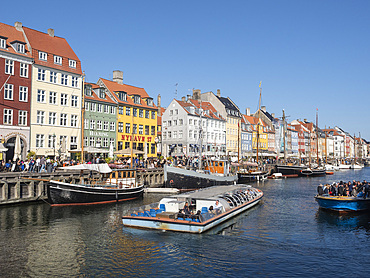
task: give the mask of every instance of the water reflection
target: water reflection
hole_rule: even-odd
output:
[[[347,228],[352,229],[364,229],[369,232],[370,228],[370,216],[368,212],[351,212],[341,213],[320,208],[319,208],[316,214],[316,218],[319,223],[326,223],[335,226]]]

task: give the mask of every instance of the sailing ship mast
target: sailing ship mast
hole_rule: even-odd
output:
[[[284,164],[286,165],[287,154],[286,149],[286,125],[285,110],[283,109],[283,136],[284,152]]]
[[[201,107],[202,103],[200,99],[199,101],[199,112],[200,116],[199,127],[199,147],[200,145],[199,154],[199,164],[198,162],[199,170],[203,169],[202,168],[202,105]]]
[[[260,112],[261,106],[261,95],[262,91],[261,82],[262,82],[261,80],[259,85],[260,89],[259,104],[258,115],[257,132],[257,147],[256,152],[257,150],[256,154],[257,166],[259,161],[259,159],[258,161],[259,149],[259,134],[260,120],[260,116],[261,110]]]
[[[84,86],[85,78],[85,74],[83,71],[82,88],[82,99],[81,124],[81,162],[83,165],[84,161],[84,120],[85,106],[85,102],[84,98],[85,90]],[[54,139],[54,145],[55,143],[55,137]],[[55,145],[54,148],[55,150]],[[55,157],[54,158],[55,160]]]
[[[317,162],[318,166],[320,165],[319,160],[319,155],[318,151],[319,145],[319,138],[318,134],[319,136],[318,127],[318,110],[317,108],[316,115],[316,140],[317,138],[316,146],[317,158]]]

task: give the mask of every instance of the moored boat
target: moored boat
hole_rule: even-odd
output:
[[[205,163],[205,167],[201,170],[197,169],[192,170],[187,168],[164,165],[164,180],[167,187],[182,189],[196,189],[208,187],[218,185],[230,185],[236,183],[238,177],[234,174],[231,174],[229,170],[229,162],[226,160],[212,160]]]
[[[326,175],[326,170],[324,169],[315,169],[308,168],[301,170],[300,175],[301,176],[311,176],[309,177],[321,176]]]
[[[282,173],[282,175],[289,175],[287,176],[294,175],[299,175],[300,171],[306,168],[306,166],[296,165],[276,165],[275,168],[277,173]]]
[[[143,196],[144,189],[144,185],[138,183],[136,177],[136,169],[116,169],[112,170],[107,164],[82,164],[79,165],[63,167],[62,169],[69,170],[78,170],[82,171],[87,170],[99,172],[100,176],[99,180],[93,180],[92,178],[86,179],[82,177],[78,183],[73,182],[66,182],[55,180],[50,180],[47,187],[48,201],[52,206],[71,205],[88,205],[126,201],[136,199]]]
[[[269,173],[266,171],[240,171],[237,173],[238,177],[238,183],[244,184],[245,183],[253,181],[262,181],[266,179],[267,179]]]
[[[250,186],[240,185],[218,186],[206,188],[191,192],[163,198],[159,203],[157,203],[134,209],[126,216],[122,216],[123,225],[130,227],[182,232],[197,233],[202,233],[243,212],[259,203],[263,196],[263,192]]]

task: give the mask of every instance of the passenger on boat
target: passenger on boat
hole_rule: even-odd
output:
[[[187,202],[186,202],[183,209],[183,214],[184,212],[185,216],[190,216],[191,215],[191,211],[189,207],[189,203]]]

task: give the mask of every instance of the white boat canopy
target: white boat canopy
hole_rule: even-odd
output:
[[[108,164],[104,163],[105,164],[82,164],[70,166],[67,166],[59,168],[59,169],[68,170],[85,170],[96,171],[103,174],[106,173],[111,173],[112,171]]]

